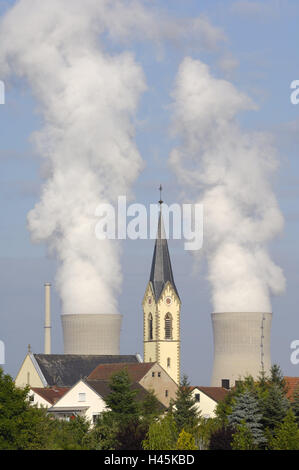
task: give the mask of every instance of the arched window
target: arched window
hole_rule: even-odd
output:
[[[165,339],[172,339],[172,318],[170,313],[167,313],[165,317]]]
[[[168,356],[167,361],[167,367],[170,367],[171,363],[171,360]]]
[[[151,312],[148,317],[148,338],[149,340],[153,340],[153,318]]]

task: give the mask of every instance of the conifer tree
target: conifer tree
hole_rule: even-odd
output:
[[[288,409],[290,405],[281,386],[275,382],[269,389],[267,394],[261,402],[262,420],[263,426],[273,432],[274,428],[280,424],[286,416]]]
[[[199,413],[195,406],[196,401],[192,394],[192,390],[189,383],[186,375],[184,375],[182,380],[179,386],[176,394],[176,398],[173,405],[172,410],[173,416],[179,433],[184,429],[187,431],[192,431],[199,423]]]
[[[237,397],[237,398],[231,414],[228,418],[229,423],[233,428],[237,430],[238,426],[242,425],[246,425],[252,436],[253,441],[254,445],[258,447],[262,446],[266,440],[263,434],[261,419],[262,419],[262,415],[260,411],[258,401],[251,391],[246,391]],[[243,433],[243,427],[242,430]]]
[[[124,369],[119,372],[113,375],[110,380],[109,385],[111,391],[106,398],[106,405],[111,411],[115,416],[116,419],[120,421],[126,420],[130,418],[135,418],[139,416],[139,411],[140,411],[138,402],[136,400],[137,391],[132,389],[132,384],[128,375],[128,372]]]
[[[277,385],[285,394],[287,390],[287,387],[283,374],[279,365],[275,364],[271,367],[270,374],[270,383],[273,385]]]

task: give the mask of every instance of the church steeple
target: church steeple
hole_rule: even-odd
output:
[[[143,301],[144,351],[144,362],[158,362],[168,373],[177,384],[180,380],[180,317],[181,303],[174,280],[163,220],[163,203],[161,195],[162,188],[160,185],[160,210],[157,234],[151,268],[150,277],[146,290]],[[164,393],[169,393],[166,389]]]
[[[152,284],[156,301],[158,300],[162,292],[164,287],[168,281],[171,283],[178,297],[179,297],[174,281],[171,263],[165,231],[164,226],[162,212],[162,202],[160,198],[160,210],[157,234],[153,257],[150,276],[150,280]]]

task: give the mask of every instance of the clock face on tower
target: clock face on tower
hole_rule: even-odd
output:
[[[165,300],[166,304],[169,305],[173,302],[172,301],[171,297],[167,297]]]

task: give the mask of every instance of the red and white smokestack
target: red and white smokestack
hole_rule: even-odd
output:
[[[44,284],[45,290],[45,325],[44,330],[45,328],[44,349],[44,354],[51,354],[51,316],[50,303],[51,285],[50,283],[46,283]]]

